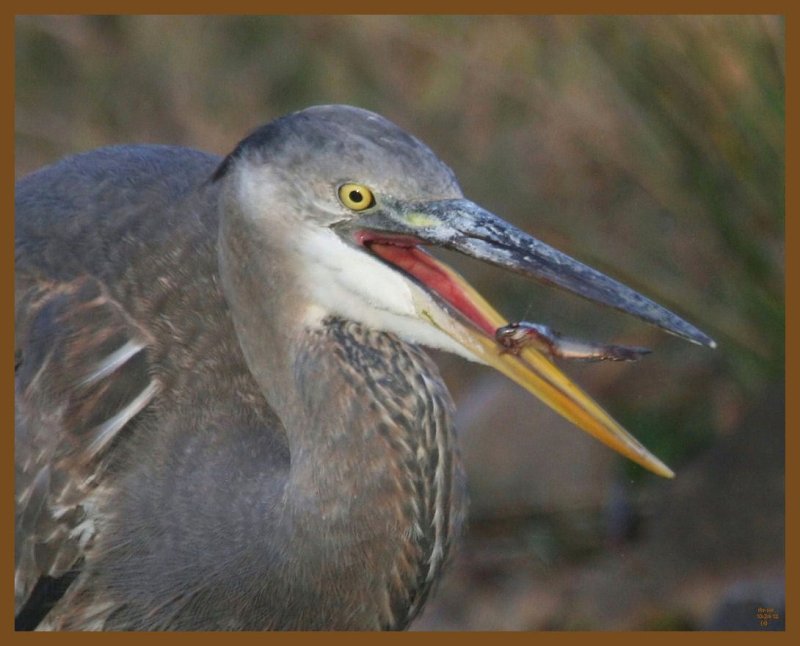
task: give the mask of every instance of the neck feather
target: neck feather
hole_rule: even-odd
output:
[[[281,252],[253,235],[236,235],[223,227],[220,250],[222,280],[246,362],[269,404],[283,424],[292,460],[284,497],[288,551],[294,543],[303,546],[303,555],[294,555],[320,587],[347,584],[338,601],[353,612],[370,613],[376,627],[403,627],[418,611],[433,580],[443,564],[451,538],[462,522],[463,481],[452,434],[452,403],[434,364],[422,351],[390,334],[336,317],[326,317],[313,326],[304,323],[309,304],[298,298]],[[369,595],[348,598],[352,590],[367,590]],[[259,258],[258,262],[246,263],[244,258]]]

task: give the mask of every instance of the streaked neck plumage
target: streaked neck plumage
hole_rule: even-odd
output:
[[[459,527],[463,513],[463,479],[452,435],[452,403],[435,366],[423,352],[395,335],[321,311],[303,280],[296,258],[277,231],[269,235],[234,210],[222,213],[219,253],[222,283],[247,365],[285,430],[292,461],[283,498],[286,508],[284,532],[289,566],[302,569],[308,576],[295,578],[314,583],[303,594],[320,598],[320,624],[345,628],[370,623],[376,628],[403,628],[420,608],[429,587],[443,563],[450,540]],[[336,607],[325,606],[325,586],[342,586]],[[292,543],[303,545],[303,554],[291,555]]]

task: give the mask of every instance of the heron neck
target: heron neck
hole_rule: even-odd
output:
[[[287,535],[304,547],[303,567],[318,568],[320,579],[368,578],[363,584],[374,593],[382,627],[407,622],[420,605],[430,582],[443,563],[451,535],[460,527],[463,503],[463,481],[451,434],[451,401],[434,365],[424,353],[390,334],[370,330],[358,324],[331,317],[316,326],[306,326],[304,291],[294,283],[293,260],[284,251],[235,220],[223,224],[220,245],[221,276],[244,356],[257,383],[285,430],[292,461],[284,496]]]
[[[421,351],[392,335],[370,330],[358,324],[331,317],[312,326],[306,325],[309,303],[295,277],[301,272],[290,270],[297,259],[272,242],[281,236],[263,236],[238,218],[230,218],[223,223],[220,244],[221,278],[245,360],[269,405],[283,423],[291,455],[292,500],[305,500],[307,504],[332,504],[342,497],[340,486],[345,482],[360,499],[382,488],[389,473],[400,474],[400,462],[419,462],[411,447],[450,451],[451,401],[434,364]],[[396,495],[406,495],[405,484],[396,484]]]

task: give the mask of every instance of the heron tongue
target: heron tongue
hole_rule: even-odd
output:
[[[481,310],[469,297],[457,282],[453,281],[449,273],[429,254],[417,246],[406,246],[374,242],[369,244],[370,250],[378,256],[412,276],[427,288],[435,293],[490,337],[494,336],[498,324],[493,324]]]

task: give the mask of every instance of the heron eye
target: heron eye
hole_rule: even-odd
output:
[[[346,183],[341,186],[338,191],[338,195],[340,200],[345,207],[354,211],[362,211],[374,205],[375,201],[373,194],[367,187],[359,184],[351,183]]]

